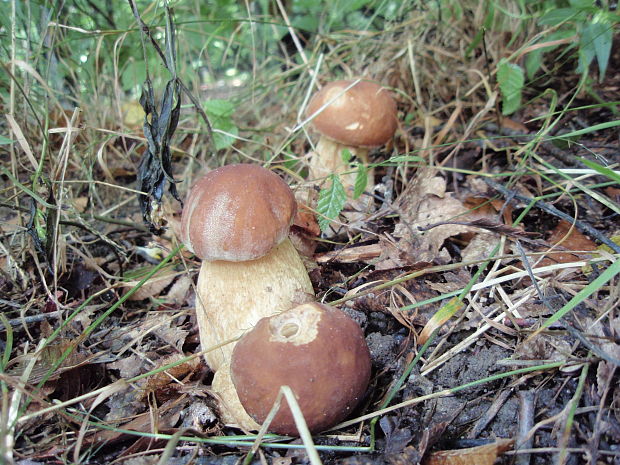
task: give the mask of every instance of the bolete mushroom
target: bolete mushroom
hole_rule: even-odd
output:
[[[206,361],[215,374],[213,389],[221,397],[224,422],[235,422],[247,430],[258,427],[249,417],[233,417],[228,414],[237,410],[238,401],[230,380],[229,365],[234,343],[223,344],[243,334],[262,318],[288,309],[295,305],[313,299],[313,289],[305,266],[287,236],[296,212],[296,203],[292,192],[285,182],[273,172],[259,166],[247,164],[227,165],[213,170],[197,181],[188,194],[181,219],[181,236],[185,245],[203,260],[197,283],[196,314],[202,348],[206,349],[222,344],[205,354]]]
[[[384,145],[393,135],[397,126],[397,113],[396,104],[388,90],[373,82],[340,80],[329,83],[311,98],[306,111],[308,117],[316,114],[311,123],[321,136],[309,161],[310,179],[321,179],[333,173],[341,174],[351,170],[349,164],[344,161],[342,155],[343,150],[347,149],[359,159],[360,163],[368,164],[368,149]],[[354,184],[354,176],[346,175],[341,178],[345,188],[352,188]]]
[[[262,319],[240,339],[234,348],[231,365],[232,379],[241,403],[248,414],[258,422],[262,424],[272,408],[281,386],[288,385],[294,393],[310,431],[318,432],[333,426],[350,414],[362,398],[369,384],[371,365],[369,350],[360,326],[344,313],[333,307],[314,302],[300,305],[288,311]],[[288,435],[299,435],[293,416],[286,402],[283,401],[269,428],[272,432]]]

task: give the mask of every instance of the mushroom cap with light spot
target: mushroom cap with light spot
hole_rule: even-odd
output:
[[[313,301],[261,320],[236,343],[231,360],[231,376],[241,402],[247,413],[259,423],[264,422],[271,410],[281,386],[288,385],[293,392],[310,431],[317,432],[330,428],[351,414],[362,399],[369,383],[371,371],[370,353],[361,328],[341,310]],[[279,434],[298,435],[296,423],[286,400],[282,403],[268,430]]]
[[[326,137],[344,145],[355,147],[377,147],[386,143],[393,135],[397,126],[397,113],[396,104],[388,90],[373,82],[361,81],[345,91],[354,81],[340,80],[328,84],[313,96],[309,103],[306,114],[310,116],[317,112],[325,105],[330,103],[311,121],[316,130]]]
[[[186,200],[181,219],[181,238],[184,244],[200,258],[209,261],[243,261],[252,260],[262,257],[287,237],[296,212],[296,201],[290,188],[278,175],[260,166],[247,164],[238,164],[226,166],[213,170],[197,181],[191,189]]]

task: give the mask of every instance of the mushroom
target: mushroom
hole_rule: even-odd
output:
[[[261,424],[270,412],[282,385],[288,385],[295,395],[310,432],[319,432],[335,425],[350,414],[362,398],[369,383],[371,366],[370,353],[359,325],[338,309],[319,303],[313,302],[300,305],[288,311],[262,319],[238,341],[234,349],[231,364],[232,379],[241,403],[248,414]],[[293,416],[286,402],[282,403],[268,430],[279,434],[299,435]]]
[[[262,318],[288,309],[292,306],[313,299],[313,289],[305,266],[287,236],[296,212],[296,203],[292,192],[285,182],[273,172],[256,165],[239,164],[226,166],[213,170],[197,181],[188,194],[181,218],[181,238],[185,245],[203,260],[197,283],[196,314],[202,348],[206,349],[223,344],[204,354],[208,365],[215,373],[213,389],[221,398],[223,418],[225,422],[235,422],[244,429],[253,429],[258,426],[247,416],[235,417],[228,414],[232,411],[238,411],[238,400],[230,380],[229,365],[234,343],[226,342],[240,336]]]
[[[384,145],[393,135],[397,126],[397,113],[396,104],[388,90],[373,82],[340,80],[329,83],[313,96],[308,105],[306,113],[309,117],[316,114],[312,121],[313,126],[321,135],[309,162],[310,179],[321,179],[333,173],[341,175],[351,169],[348,163],[343,160],[342,153],[346,148],[364,164],[368,163],[368,149]],[[352,175],[344,175],[342,179],[344,187],[351,189],[354,185],[356,178]]]

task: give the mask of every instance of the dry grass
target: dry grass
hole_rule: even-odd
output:
[[[276,1],[271,16],[246,9],[230,34],[201,31],[213,20],[193,4],[178,4],[178,74],[200,102],[223,95],[237,106],[233,118],[239,131],[234,144],[215,153],[205,123],[185,97],[172,148],[172,170],[182,199],[195,178],[217,166],[241,161],[264,164],[279,172],[295,189],[305,186],[306,154],[316,139],[303,114],[310,92],[334,78],[370,78],[390,87],[398,103],[400,125],[393,143],[373,154],[378,176],[377,209],[358,230],[345,226],[334,239],[304,238],[318,246],[312,279],[319,297],[359,315],[368,333],[380,333],[394,343],[389,354],[375,360],[372,390],[358,416],[315,440],[322,460],[335,463],[345,454],[365,454],[367,462],[420,459],[432,444],[417,421],[428,420],[442,447],[451,447],[447,440],[490,438],[499,431],[488,426],[517,390],[521,418],[496,426],[521,447],[515,463],[539,463],[610,462],[619,458],[611,446],[620,436],[617,400],[618,326],[618,140],[609,130],[582,131],[613,120],[613,108],[597,104],[592,95],[606,97],[618,84],[617,74],[598,84],[574,76],[572,57],[558,52],[526,90],[527,105],[509,119],[502,117],[495,69],[502,57],[518,61],[551,31],[540,28],[516,2],[499,2],[490,18],[487,3],[455,2],[441,6],[405,2],[381,30],[337,28],[306,37],[293,28],[289,43],[274,44],[273,31],[291,24],[291,7]],[[21,24],[16,12],[6,11],[13,29],[5,30],[3,129],[14,142],[2,146],[0,213],[1,407],[2,454],[7,464],[28,458],[43,463],[116,463],[138,455],[177,464],[198,454],[245,453],[255,440],[219,423],[213,412],[216,404],[208,389],[209,374],[197,362],[200,356],[192,312],[198,260],[177,245],[180,204],[166,194],[159,213],[169,226],[162,236],[153,236],[142,222],[135,183],[146,142],[139,123],[126,112],[136,106],[137,93],[123,88],[124,65],[142,59],[137,28],[96,30],[63,14],[45,25],[45,46],[35,23]],[[456,421],[456,415],[434,417],[430,404],[460,398],[463,412],[482,401],[493,413]],[[502,356],[471,374],[450,374],[478,352],[497,350]],[[267,435],[268,448],[257,450],[263,462],[280,448],[300,448]],[[168,76],[155,58],[148,62],[158,96]],[[89,51],[90,75],[70,52],[73,40]],[[551,137],[581,130],[572,146],[558,148]],[[221,60],[215,64],[205,53],[211,40],[222,42]],[[154,4],[141,10],[142,17],[164,22]],[[54,65],[71,71],[61,86],[54,79]],[[556,210],[574,221],[560,232]],[[450,223],[420,234],[416,227],[446,221]],[[409,431],[401,448],[393,445],[398,431]],[[582,165],[576,157],[587,157],[602,169]],[[224,78],[226,69],[242,70],[235,79]],[[197,46],[191,34],[204,35],[205,46]],[[384,162],[405,155],[420,157],[401,162]],[[152,27],[162,42],[163,27]]]

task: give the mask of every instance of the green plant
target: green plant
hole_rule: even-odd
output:
[[[235,112],[235,106],[231,101],[222,99],[213,99],[204,102],[205,111],[213,128],[213,142],[216,150],[223,149],[229,147],[233,144],[238,133],[238,129],[233,120],[232,117]]]
[[[537,21],[540,26],[550,27],[546,33],[539,35],[537,41],[526,49],[524,64],[525,70],[510,59],[503,59],[499,62],[497,70],[497,79],[502,97],[502,113],[506,115],[511,114],[521,106],[521,95],[525,82],[525,74],[531,81],[541,69],[544,56],[552,51],[564,46],[564,54],[577,48],[577,62],[576,73],[587,74],[595,57],[598,65],[599,82],[604,79],[610,57],[614,29],[620,21],[620,15],[612,11],[606,1],[601,5],[593,0],[570,0],[566,3],[558,0],[544,2]]]
[[[611,50],[612,43],[613,29],[620,21],[620,16],[609,10],[609,6],[598,6],[594,0],[570,0],[568,6],[561,8],[561,2],[554,1],[548,4],[545,13],[538,19],[538,24],[542,26],[549,26],[555,29],[549,36],[545,37],[546,41],[554,41],[574,36],[578,36],[578,41],[567,45],[568,50],[578,46],[578,73],[587,73],[591,63],[596,58],[599,70],[599,80],[602,81],[605,75]],[[533,77],[540,68],[542,56],[558,47],[560,45],[553,45],[535,50],[527,55],[525,65],[529,79]]]

